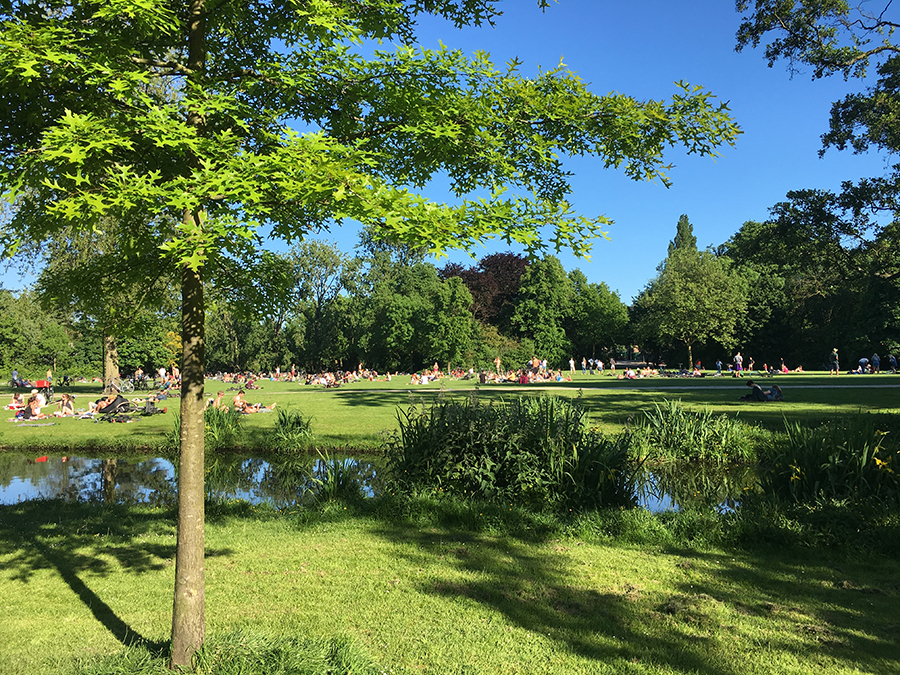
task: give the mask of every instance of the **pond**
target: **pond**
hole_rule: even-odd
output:
[[[168,507],[176,503],[176,472],[172,461],[161,457],[116,459],[27,455],[0,452],[0,504],[7,505],[38,499],[154,504]],[[325,458],[313,455],[300,455],[284,459],[232,456],[207,458],[206,485],[208,497],[214,501],[242,500],[255,504],[267,503],[280,509],[308,503],[319,491],[337,488],[336,481],[355,482],[363,494],[370,497],[380,493],[386,465],[381,457],[336,455]],[[734,509],[746,493],[756,485],[756,469],[750,465],[728,466],[691,464],[667,464],[644,468],[635,489],[635,501],[641,507],[656,512],[689,508],[708,508],[725,511]]]

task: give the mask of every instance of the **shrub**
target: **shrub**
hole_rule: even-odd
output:
[[[637,455],[642,459],[729,462],[742,462],[754,459],[755,453],[751,439],[752,432],[750,427],[724,414],[714,415],[708,408],[698,412],[687,411],[679,400],[667,400],[663,403],[656,405],[654,410],[645,412],[639,420],[635,434]]]
[[[277,412],[277,416],[274,431],[268,439],[274,450],[289,451],[305,450],[313,442],[313,435],[311,429],[312,418],[307,418],[298,410],[279,408]]]
[[[761,457],[761,486],[765,493],[784,503],[813,503],[825,500],[848,500],[853,501],[871,499],[900,504],[900,451],[895,444],[885,447],[886,434],[875,416],[859,415],[832,421],[815,428],[808,428],[796,423],[785,423],[785,433],[776,437],[771,446],[764,450]]]
[[[578,401],[549,396],[535,398],[521,397],[509,403],[482,404],[475,395],[465,400],[436,400],[430,407],[414,408],[398,413],[400,432],[388,445],[388,461],[393,479],[412,487],[428,487],[459,496],[521,504],[546,503],[586,508],[610,504],[632,504],[634,470],[629,461],[629,436],[610,439],[588,428],[586,414]]]

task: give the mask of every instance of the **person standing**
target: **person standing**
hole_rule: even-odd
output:
[[[833,348],[832,352],[830,356],[830,376],[839,376],[839,357],[837,348]]]
[[[570,369],[570,373],[573,374],[575,373],[575,363],[574,358],[570,357],[569,362]]]
[[[740,352],[737,352],[734,358],[734,362],[735,372],[737,377],[742,377],[743,367],[743,358]]]
[[[876,353],[874,353],[871,360],[872,365],[874,373],[877,374],[880,372],[880,356]]]

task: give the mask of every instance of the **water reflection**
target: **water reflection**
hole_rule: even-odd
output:
[[[748,492],[756,489],[758,474],[757,467],[751,464],[725,465],[711,463],[679,462],[661,464],[644,468],[644,474],[637,483],[638,502],[655,512],[670,510],[715,510],[719,512],[733,511]]]
[[[177,467],[165,458],[129,458],[39,457],[0,452],[0,504],[12,504],[35,499],[54,499],[90,501],[105,503],[147,503],[164,506],[176,504]],[[385,464],[381,458],[341,456],[323,458],[312,454],[269,458],[209,455],[206,464],[206,486],[208,498],[213,501],[243,500],[255,504],[267,503],[279,508],[301,505],[328,494],[329,489],[346,490],[346,485],[369,497],[380,493]],[[749,465],[731,466],[685,463],[644,467],[636,487],[636,500],[639,505],[654,512],[689,509],[728,511],[735,508],[748,490],[756,489],[756,467]]]
[[[37,457],[0,452],[0,504],[7,505],[37,499],[60,499],[68,501],[94,501],[102,503],[146,503],[167,506],[176,504],[177,466],[165,458],[133,458]],[[206,464],[206,487],[208,498],[214,501],[244,500],[254,504],[267,503],[280,508],[301,504],[313,498],[318,489],[337,468],[345,481],[355,483],[363,496],[372,496],[378,492],[383,472],[378,458],[334,457],[327,461],[316,456],[305,455],[278,459],[231,456],[208,456]]]

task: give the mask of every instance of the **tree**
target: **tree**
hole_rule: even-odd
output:
[[[90,230],[68,227],[58,232],[48,241],[35,247],[29,252],[31,258],[43,258],[42,270],[37,282],[38,293],[45,308],[78,313],[83,328],[86,323],[99,337],[102,345],[104,386],[120,374],[119,339],[139,340],[153,334],[159,334],[160,325],[170,318],[176,307],[168,264],[160,255],[158,240],[155,245],[134,249],[127,247],[127,238],[122,236],[123,231],[141,227],[143,223],[119,222],[103,220],[98,228]],[[131,370],[147,362],[128,363]]]
[[[414,49],[416,19],[427,12],[460,25],[492,22],[498,13],[491,0],[391,0],[246,3],[240,0],[206,0],[99,3],[82,0],[10,0],[0,11],[0,79],[3,83],[0,131],[0,179],[18,208],[4,250],[14,254],[18,239],[43,240],[63,226],[92,227],[102,217],[149,216],[146,227],[127,234],[139,246],[158,240],[182,284],[182,419],[172,665],[185,665],[204,640],[203,475],[204,282],[213,281],[222,260],[260,244],[262,225],[270,236],[289,241],[349,219],[371,226],[382,236],[435,250],[472,246],[488,237],[501,237],[537,253],[547,246],[540,229],[552,225],[551,244],[584,253],[607,220],[576,215],[566,199],[571,187],[559,156],[588,153],[638,179],[658,178],[668,184],[663,150],[678,143],[691,153],[710,154],[740,133],[725,108],[703,89],[682,85],[670,101],[640,101],[619,93],[595,97],[575,75],[558,66],[529,79],[518,74],[516,64],[498,71],[483,53],[470,58],[446,48]],[[448,180],[457,203],[439,205],[416,192],[438,172]],[[159,82],[171,83],[175,97],[160,95]],[[385,41],[401,45],[392,50],[370,48]]]
[[[727,348],[732,346],[737,319],[744,313],[746,304],[746,290],[740,277],[730,271],[726,260],[718,258],[710,252],[697,250],[691,226],[683,215],[679,221],[679,237],[670,244],[668,257],[660,266],[658,276],[650,282],[635,301],[637,312],[637,333],[642,339],[668,346],[678,342],[687,348],[688,364],[693,364],[693,345],[708,340],[713,340]]]
[[[505,334],[512,332],[510,323],[521,278],[529,264],[528,257],[507,252],[493,254],[483,257],[473,268],[464,268],[459,265],[448,265],[439,272],[444,280],[453,276],[459,276],[473,296],[472,312],[479,321],[493,325]]]
[[[532,355],[546,359],[552,367],[558,367],[568,357],[571,347],[562,324],[570,312],[573,293],[572,285],[559,260],[553,256],[548,256],[543,259],[533,261],[522,276],[512,321],[522,337],[533,340],[536,353]]]
[[[570,316],[567,322],[567,334],[572,345],[574,355],[596,357],[598,347],[611,348],[620,343],[625,328],[628,323],[628,311],[615,292],[610,291],[606,283],[588,283],[586,276],[577,268],[568,274],[574,288]]]

